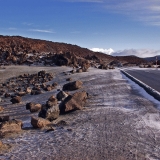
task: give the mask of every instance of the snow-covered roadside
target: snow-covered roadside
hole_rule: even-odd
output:
[[[122,77],[127,80],[128,80],[128,81],[134,89],[138,90],[140,94],[141,94],[147,99],[151,101],[156,104],[157,104],[157,105],[160,110],[160,101],[159,101],[145,91],[145,89],[141,87],[135,82],[133,81],[125,75],[123,74],[122,73]],[[145,85],[144,83],[142,82],[144,85]],[[150,86],[148,86],[146,85],[148,87]]]
[[[125,76],[130,78],[132,81],[133,83],[133,81],[137,83],[139,85],[144,88],[144,90],[152,96],[153,96],[155,100],[156,98],[159,102],[160,100],[160,93],[149,86],[136,78],[131,75],[123,70],[120,71],[125,75]]]
[[[64,120],[67,125],[56,126],[54,131],[49,132],[45,132],[45,130],[37,130],[29,128],[30,117],[34,115],[25,110],[25,105],[27,102],[35,100],[41,103],[45,102],[50,95],[56,95],[57,90],[44,93],[40,95],[34,96],[23,97],[23,104],[16,105],[8,104],[7,103],[5,112],[8,110],[12,116],[16,113],[17,117],[23,120],[25,129],[24,132],[16,137],[7,137],[1,141],[12,145],[11,151],[0,155],[0,159],[34,159],[53,159],[57,160],[62,159],[74,159],[79,160],[83,159],[102,160],[110,159],[114,160],[121,159],[127,159],[131,160],[140,159],[155,159],[160,156],[160,142],[158,138],[160,138],[160,131],[158,131],[160,122],[159,115],[159,111],[155,108],[156,104],[138,92],[140,87],[137,84],[137,89],[134,89],[133,85],[128,82],[118,69],[112,70],[103,70],[90,68],[88,72],[78,73],[67,75],[62,72],[71,70],[71,68],[63,67],[51,68],[53,67],[47,69],[47,71],[53,71],[56,75],[53,81],[58,82],[60,89],[66,82],[66,78],[72,78],[72,80],[79,80],[83,81],[83,88],[78,90],[85,90],[89,95],[85,108],[82,110],[69,113],[65,115],[61,115],[57,121]],[[34,71],[38,71],[43,68],[36,67]],[[27,68],[22,68],[26,73]]]
[[[122,77],[127,80],[129,84],[130,84],[132,88],[137,90],[143,97],[152,102],[155,104],[157,109],[160,110],[160,101],[159,101],[156,99],[151,95],[146,92],[144,88],[140,87],[137,83],[133,81],[124,74],[122,74]],[[160,113],[148,113],[143,116],[141,116],[142,122],[144,126],[147,126],[155,130],[160,130],[160,126],[159,119],[160,121],[159,114]],[[148,87],[147,84],[146,86]],[[139,129],[139,126],[138,127]]]

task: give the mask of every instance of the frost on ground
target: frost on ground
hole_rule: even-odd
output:
[[[70,77],[74,80],[82,80],[84,84],[82,90],[86,90],[89,94],[89,98],[87,101],[86,107],[81,111],[76,111],[59,117],[59,120],[64,120],[68,123],[65,125],[56,127],[54,131],[46,133],[42,130],[29,129],[28,127],[31,115],[35,115],[38,113],[31,114],[25,110],[25,104],[32,100],[36,102],[44,103],[51,94],[56,95],[57,91],[55,90],[36,96],[24,96],[22,104],[13,105],[6,102],[4,105],[6,109],[4,114],[9,114],[14,118],[22,119],[25,123],[26,129],[16,137],[7,137],[1,140],[5,143],[12,144],[12,148],[7,152],[0,154],[0,159],[31,159],[35,160],[48,159],[61,160],[59,159],[68,160],[85,160],[89,159],[96,160],[138,160],[151,159],[156,160],[160,158],[160,119],[158,107],[159,107],[159,103],[152,100],[145,96],[140,92],[139,87],[135,87],[134,85],[129,83],[129,80],[122,76],[118,69],[110,71],[106,70],[90,69],[89,72],[79,73],[68,75],[61,73],[64,71],[71,70],[71,68],[63,67],[49,67],[44,69],[51,71],[55,74],[55,78],[53,81],[59,84],[58,88],[61,89],[66,82],[66,78]],[[42,70],[36,66],[31,72]],[[24,66],[23,71],[26,71]],[[16,73],[18,75],[18,68]]]

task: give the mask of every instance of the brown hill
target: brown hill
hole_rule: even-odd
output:
[[[0,57],[1,63],[5,62],[11,64],[9,63],[14,63],[21,64],[27,61],[30,62],[35,61],[39,61],[39,56],[47,57],[48,58],[56,54],[64,54],[68,52],[72,55],[72,54],[79,57],[89,60],[93,60],[99,63],[104,63],[108,64],[112,61],[117,60],[123,63],[141,63],[146,62],[142,59],[137,57],[136,58],[130,57],[114,57],[103,53],[95,52],[92,51],[86,48],[82,48],[76,45],[70,45],[72,44],[54,42],[43,40],[34,39],[21,37],[22,36],[0,36]],[[34,58],[29,55],[33,54]]]

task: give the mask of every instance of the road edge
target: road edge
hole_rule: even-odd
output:
[[[144,88],[145,91],[159,101],[160,101],[160,93],[146,84],[134,77],[128,73],[123,70],[120,69],[121,72],[126,76],[136,83],[143,88]]]

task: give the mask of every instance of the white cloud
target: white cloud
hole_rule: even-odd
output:
[[[142,58],[147,57],[152,57],[158,55],[160,55],[160,50],[156,50],[146,49],[136,49],[138,50],[134,49],[125,49],[127,50],[118,51],[113,53],[112,55],[115,56],[126,56],[133,55],[139,57],[144,57]]]
[[[65,1],[72,2],[84,2],[97,3],[102,3],[104,1],[102,0],[67,0]]]
[[[29,29],[29,31],[36,32],[49,33],[56,33],[51,30],[47,30],[35,29]]]
[[[115,51],[111,48],[107,49],[99,48],[91,48],[93,49],[89,49],[95,52],[101,52],[106,54],[110,54],[109,55],[113,53]]]
[[[143,22],[147,24],[153,25],[157,25],[160,21],[159,14],[160,16],[160,0],[141,0],[127,1],[129,0],[118,1],[106,0],[103,5],[108,11],[120,14],[123,14],[133,18],[134,20]]]
[[[9,30],[17,30],[17,28],[10,27],[10,28],[7,29]]]
[[[24,22],[21,24],[29,26],[33,25],[33,23]]]

